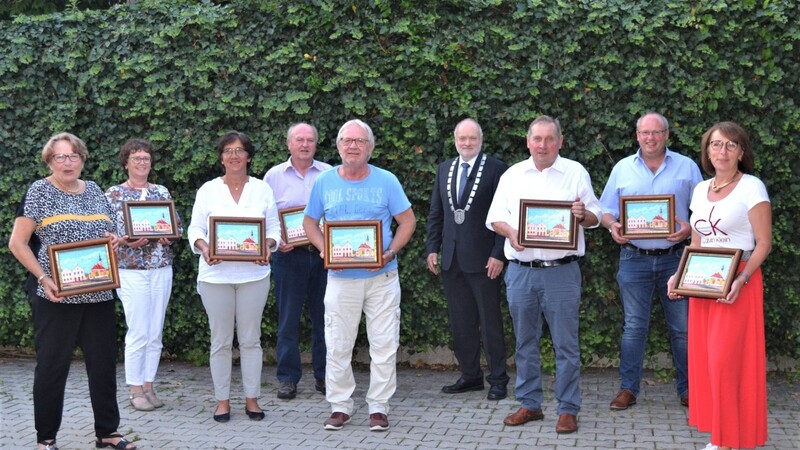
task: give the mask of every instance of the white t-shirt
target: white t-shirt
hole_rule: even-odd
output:
[[[769,198],[764,184],[756,177],[744,174],[731,193],[723,199],[713,202],[708,200],[708,193],[711,180],[707,180],[700,183],[695,187],[690,206],[692,213],[690,221],[693,230],[700,235],[702,247],[735,248],[746,251],[755,249],[755,241],[753,229],[748,217],[749,210],[761,202],[769,202]]]
[[[586,211],[592,213],[599,219],[602,215],[602,208],[594,193],[589,174],[579,162],[558,156],[552,166],[542,171],[537,170],[531,157],[510,167],[501,177],[486,219],[486,227],[493,231],[492,222],[505,222],[515,229],[519,228],[520,206],[520,199],[569,201],[573,203],[577,197],[585,204]],[[504,247],[504,252],[507,259],[514,259],[525,262],[533,260],[553,260],[575,255],[583,256],[585,252],[584,227],[579,225],[578,230],[578,249],[574,250],[527,248],[521,252],[514,249],[506,237]]]

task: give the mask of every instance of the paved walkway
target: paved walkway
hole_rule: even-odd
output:
[[[582,378],[583,405],[577,434],[557,435],[554,430],[556,418],[552,394],[553,376],[546,379],[545,420],[516,427],[505,427],[501,420],[519,406],[512,397],[498,402],[485,399],[486,391],[448,396],[440,392],[441,386],[457,379],[455,372],[399,368],[397,392],[391,402],[390,430],[381,434],[368,430],[368,409],[363,401],[369,373],[361,369],[355,373],[358,385],[354,397],[358,409],[350,423],[339,431],[324,431],[321,424],[329,415],[329,407],[322,395],[313,390],[313,380],[302,380],[296,400],[284,401],[276,398],[275,366],[265,366],[261,405],[268,416],[261,422],[249,421],[245,415],[239,379],[234,380],[231,421],[225,425],[212,421],[213,402],[209,368],[165,361],[159,370],[158,391],[167,406],[153,412],[137,412],[128,405],[122,365],[118,367],[122,421],[120,431],[143,449],[556,449],[702,449],[709,440],[708,434],[697,432],[686,425],[687,410],[679,405],[671,383],[657,382],[649,373],[637,405],[627,411],[609,412],[608,405],[617,388],[617,373],[613,370],[586,370]],[[35,449],[35,431],[33,427],[32,384],[34,361],[30,358],[0,358],[0,449]],[[63,422],[57,441],[61,449],[92,449],[94,438],[84,363],[75,360],[68,382]],[[800,449],[800,383],[792,384],[783,377],[770,377],[769,407],[770,411],[768,449]]]

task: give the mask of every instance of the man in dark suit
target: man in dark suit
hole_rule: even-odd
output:
[[[459,363],[461,376],[454,384],[442,387],[443,392],[453,394],[484,389],[483,374],[480,363],[480,351],[482,342],[490,372],[486,378],[491,387],[487,399],[498,400],[506,398],[508,378],[506,371],[506,356],[500,294],[500,276],[506,260],[503,252],[504,239],[485,226],[486,215],[501,175],[507,170],[507,164],[482,152],[482,129],[475,120],[465,119],[456,126],[454,136],[459,157],[441,163],[438,167],[427,224],[427,266],[432,273],[439,275],[438,253],[441,249],[442,276],[455,355]]]

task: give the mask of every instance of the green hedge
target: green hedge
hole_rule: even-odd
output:
[[[373,162],[399,175],[419,219],[417,235],[400,257],[403,294],[402,343],[413,351],[449,343],[449,334],[441,285],[424,267],[424,226],[436,163],[454,154],[452,131],[459,119],[472,116],[482,122],[486,151],[512,164],[527,157],[524,135],[530,120],[543,113],[560,118],[566,135],[562,155],[584,163],[599,194],[614,163],[635,150],[634,120],[647,110],[658,110],[671,120],[671,148],[697,158],[700,134],[719,120],[736,120],[752,134],[757,156],[757,171],[771,194],[774,217],[774,251],[765,265],[768,353],[800,357],[800,285],[796,277],[800,186],[797,154],[800,116],[796,98],[800,72],[798,10],[796,2],[758,1],[667,2],[601,1],[351,1],[233,1],[223,4],[144,0],[103,11],[76,11],[0,22],[0,132],[2,171],[0,178],[0,234],[8,237],[17,204],[29,182],[47,173],[37,155],[50,134],[67,129],[86,140],[91,154],[83,175],[106,188],[125,179],[114,159],[120,145],[130,136],[149,138],[158,149],[154,180],[171,189],[182,217],[188,220],[196,188],[219,173],[212,141],[228,128],[247,132],[258,146],[252,173],[257,176],[287,157],[284,141],[287,125],[300,120],[312,122],[320,129],[319,157],[329,162],[337,162],[334,140],[339,126],[352,117],[362,118],[374,128],[377,141]],[[602,230],[587,232],[581,335],[584,360],[617,356],[622,315],[615,278],[617,247]],[[196,260],[184,241],[178,245],[174,291],[165,328],[165,347],[175,355],[201,360],[208,348],[206,317],[195,290]],[[0,250],[0,344],[32,346],[29,310],[21,288],[25,272],[4,247]],[[649,354],[668,349],[660,308],[656,309]],[[273,344],[276,331],[274,303],[270,301],[264,323],[265,341]]]

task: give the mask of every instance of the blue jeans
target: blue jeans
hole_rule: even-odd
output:
[[[543,398],[539,341],[542,333],[543,319],[547,321],[555,352],[556,364],[555,397],[558,403],[557,414],[578,414],[581,405],[580,384],[579,310],[581,287],[581,273],[577,261],[564,265],[548,268],[531,268],[510,263],[505,276],[509,308],[516,337],[516,359],[517,376],[515,392],[523,407],[530,410],[540,410]]]
[[[276,348],[277,366],[277,377],[280,382],[299,382],[302,372],[299,344],[300,340],[299,331],[303,305],[307,305],[312,331],[312,363],[315,380],[325,380],[326,350],[324,334],[324,298],[327,280],[327,273],[317,250],[309,251],[307,247],[299,247],[287,253],[273,252],[272,272],[278,316],[278,332]]]
[[[667,297],[667,281],[677,270],[683,252],[677,251],[667,255],[655,256],[643,255],[623,247],[621,251],[617,279],[620,289],[624,312],[624,329],[621,341],[620,366],[621,389],[626,389],[638,396],[640,389],[640,385],[654,293],[659,295],[667,324],[673,357],[673,363],[677,372],[676,387],[679,396],[688,395],[687,343],[688,299],[684,298],[673,301]]]

